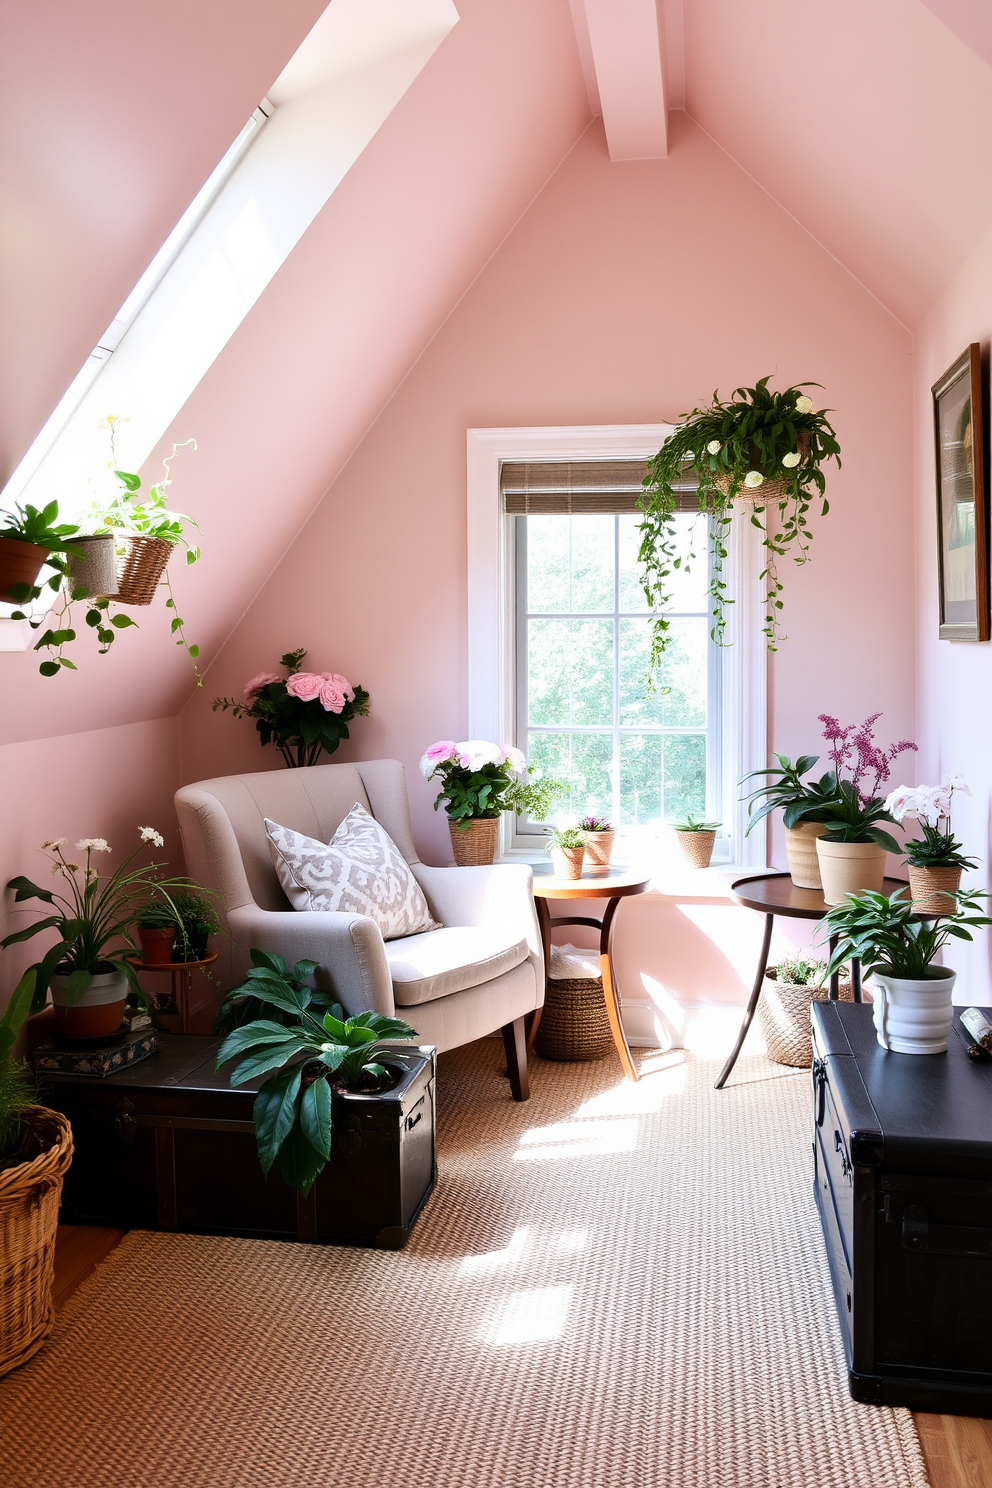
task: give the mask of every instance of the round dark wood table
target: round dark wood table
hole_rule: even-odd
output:
[[[622,898],[646,892],[651,882],[651,874],[611,865],[606,871],[586,870],[580,879],[560,879],[549,869],[534,867],[533,887],[544,952],[546,983],[550,975],[551,929],[568,925],[581,925],[595,928],[600,933],[600,958],[605,1005],[615,1045],[626,1078],[635,1082],[638,1076],[622,1026],[621,1007],[612,960],[612,928],[615,914]],[[568,900],[599,899],[607,901],[602,921],[588,916],[550,917],[549,901],[553,899]],[[540,1020],[541,1008],[533,1015],[528,1035],[528,1049],[532,1048]]]
[[[781,916],[809,920],[821,920],[832,907],[824,899],[821,891],[796,887],[788,872],[773,872],[737,880],[731,886],[731,893],[735,902],[765,915],[765,925],[758,967],[743,1021],[735,1045],[715,1085],[716,1090],[722,1088],[733,1069],[756,1011],[767,967],[775,916]],[[860,962],[851,960],[851,974],[854,1002],[862,1002]],[[884,878],[882,892],[889,896],[909,886],[905,880]],[[830,977],[829,996],[831,1000],[839,1000],[839,972]],[[836,937],[831,937],[829,942],[831,954],[836,946]]]

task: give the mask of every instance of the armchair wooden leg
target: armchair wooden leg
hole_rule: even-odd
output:
[[[530,1095],[527,1054],[526,1025],[525,1017],[521,1016],[511,1023],[504,1026],[501,1030],[507,1059],[507,1074],[510,1081],[513,1098],[518,1101],[528,1100]]]

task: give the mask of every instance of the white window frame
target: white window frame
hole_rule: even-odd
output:
[[[513,739],[515,695],[515,567],[513,519],[501,511],[499,474],[503,461],[571,461],[651,458],[672,429],[671,424],[494,428],[467,430],[468,736],[509,742]],[[722,659],[721,682],[723,822],[733,866],[751,869],[766,867],[766,836],[759,830],[746,837],[747,816],[738,783],[745,774],[767,763],[767,665],[759,575],[764,565],[760,534],[741,512],[735,510],[726,569],[728,647]],[[502,818],[500,856],[513,856],[512,818]]]

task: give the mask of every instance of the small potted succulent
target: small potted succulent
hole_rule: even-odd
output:
[[[827,966],[825,961],[798,950],[767,969],[758,1007],[759,1024],[768,1055],[773,1061],[796,1067],[811,1068],[812,1048],[810,1008],[812,1001],[826,999]],[[840,1000],[852,1001],[853,995],[850,977],[841,977],[839,984]]]
[[[959,891],[955,896],[955,913],[929,923],[918,917],[908,893],[900,889],[890,897],[871,891],[850,896],[829,911],[818,930],[822,938],[836,937],[836,945],[827,967],[830,974],[855,956],[874,983],[873,1017],[879,1044],[886,1050],[907,1054],[933,1054],[945,1052],[953,1017],[952,996],[956,972],[934,962],[949,939],[972,940],[971,930],[992,924],[991,918],[978,912],[986,895],[978,891]]]
[[[840,904],[848,894],[881,889],[884,876],[886,852],[899,854],[899,845],[881,824],[895,822],[878,791],[891,774],[891,763],[901,752],[917,750],[915,742],[903,739],[884,749],[874,742],[874,726],[881,713],[872,714],[859,726],[843,726],[831,715],[818,715],[824,726],[824,737],[832,744],[827,756],[833,761],[836,790],[833,800],[823,803],[828,828],[816,841],[824,900],[829,904]],[[849,770],[850,779],[841,778],[844,770]]]
[[[904,854],[908,862],[910,886],[916,910],[937,914],[953,914],[963,871],[977,869],[977,862],[962,855],[960,842],[952,834],[950,817],[954,792],[971,796],[970,790],[962,777],[956,774],[940,786],[899,787],[888,796],[885,805],[897,822],[913,818],[921,823],[922,836],[905,843]]]
[[[723,823],[706,821],[688,814],[685,819],[672,824],[684,855],[692,868],[706,868],[710,863],[717,833]]]
[[[548,852],[554,867],[555,876],[560,879],[579,879],[582,874],[586,845],[586,834],[577,827],[566,827],[553,829],[548,835],[547,842]]]
[[[588,815],[579,820],[578,829],[585,834],[585,848],[587,865],[593,870],[604,871],[609,867],[615,835],[615,831],[611,823],[607,818]]]
[[[745,836],[774,810],[782,809],[787,858],[792,879],[796,887],[820,890],[822,886],[815,842],[827,829],[829,814],[824,807],[836,797],[837,785],[834,773],[827,771],[816,783],[802,780],[818,762],[818,756],[802,755],[794,763],[785,755],[776,754],[777,766],[754,771],[743,777],[741,784],[754,777],[768,777],[746,797],[749,819]]]

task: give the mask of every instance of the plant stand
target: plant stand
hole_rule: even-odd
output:
[[[137,957],[126,958],[136,972],[169,973],[171,981],[171,994],[163,994],[153,999],[157,1013],[165,1015],[180,1015],[182,1034],[190,1033],[191,976],[193,971],[212,965],[217,960],[218,952],[210,952],[201,960],[185,962],[174,962],[170,961],[159,963],[146,962]],[[167,1000],[163,1005],[162,996],[167,996]]]

